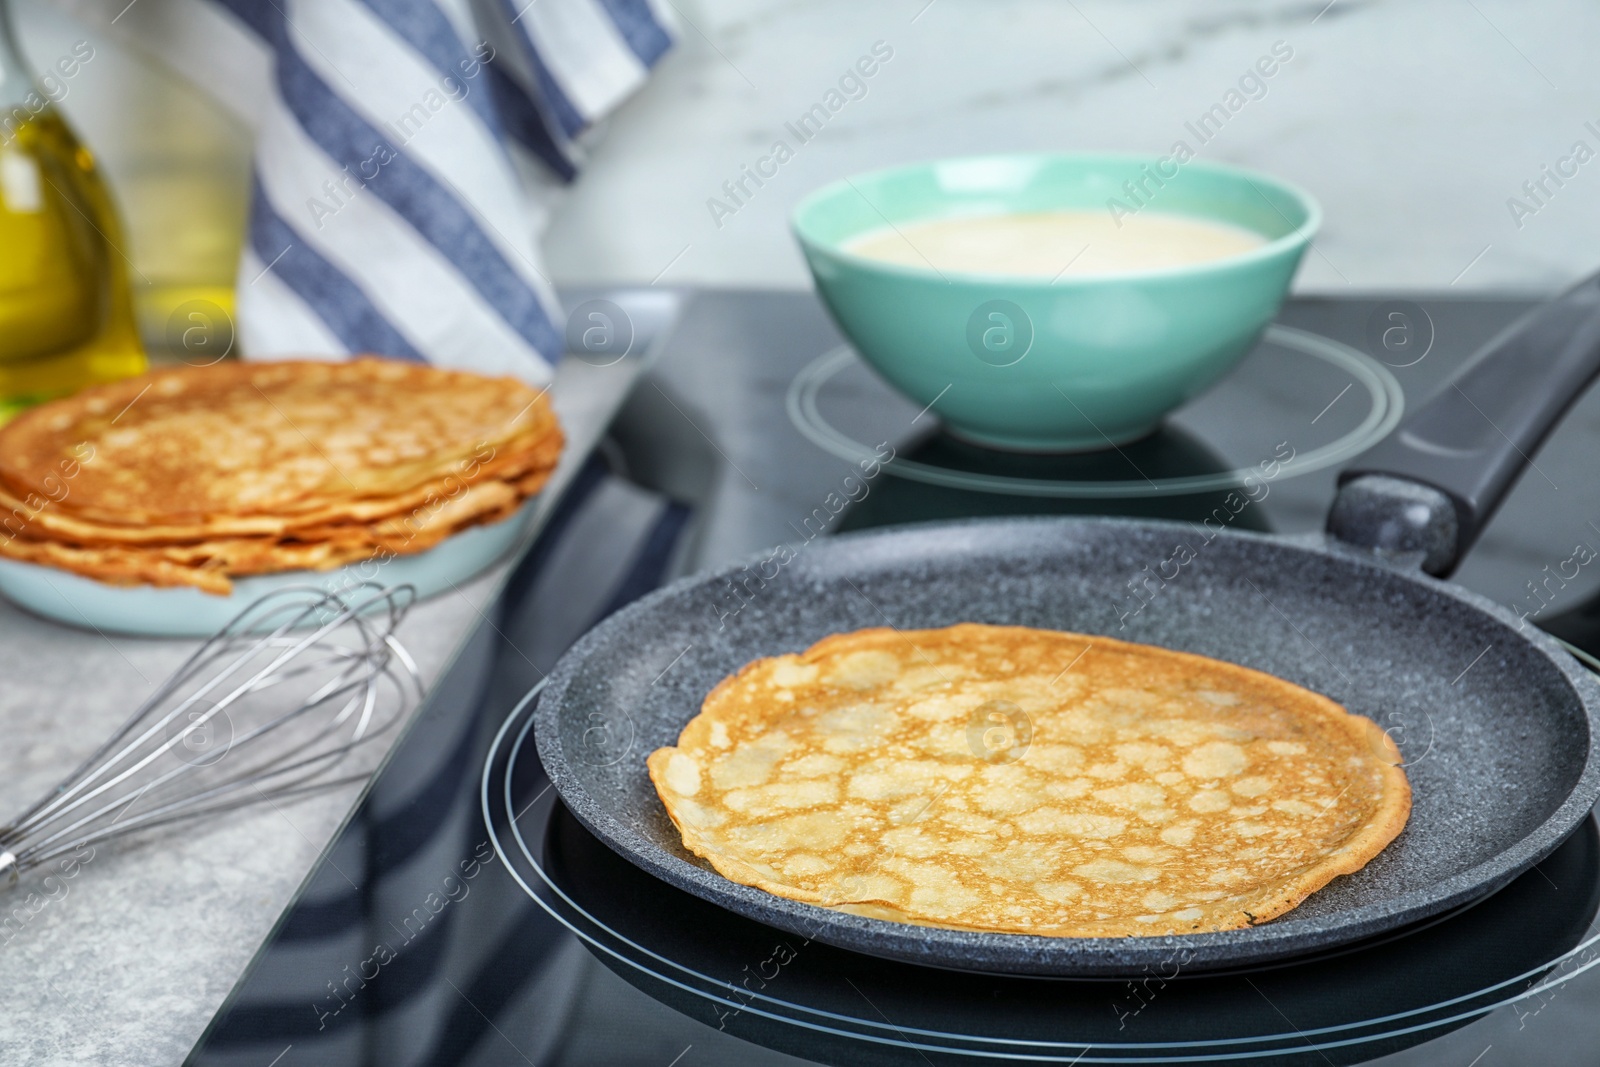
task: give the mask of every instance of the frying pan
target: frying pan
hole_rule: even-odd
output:
[[[1106,519],[1006,519],[912,526],[816,540],[780,566],[772,552],[724,571],[678,581],[614,615],[577,642],[553,672],[534,719],[537,747],[550,778],[571,813],[612,849],[664,881],[761,923],[858,952],[928,965],[991,972],[1069,976],[1123,976],[1182,957],[1191,971],[1260,964],[1393,931],[1492,892],[1551,853],[1600,800],[1600,756],[1595,748],[1600,685],[1552,639],[1487,599],[1446,582],[1537,447],[1600,368],[1599,275],[1512,325],[1342,477],[1323,535],[1284,537],[1248,533],[1227,526]],[[725,879],[684,849],[644,770],[645,755],[675,738],[717,681],[754,658],[801,650],[827,634],[873,626],[938,627],[964,621],[1025,625],[1101,634],[1200,654],[1262,670],[1328,696],[1383,726],[1399,744],[1414,792],[1413,814],[1402,835],[1360,872],[1337,879],[1289,914],[1252,928],[1201,935],[1078,939],[943,930],[850,915],[788,900]]]

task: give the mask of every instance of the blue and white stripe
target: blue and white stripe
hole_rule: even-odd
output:
[[[433,692],[364,801],[215,1022],[202,1049],[188,1061],[198,1067],[252,1067],[380,1063],[388,1067],[554,1061],[570,1036],[566,1026],[599,963],[549,917],[493,859],[476,796],[490,741],[510,711],[582,632],[671,576],[691,516],[687,507],[612,475],[601,460],[593,459],[579,473],[478,630]],[[401,924],[471,858],[488,859],[460,899],[416,930]],[[381,942],[394,952],[377,975],[359,973]]]
[[[556,303],[535,242],[540,220],[523,154],[560,181],[571,180],[582,161],[581,136],[640,86],[672,42],[667,7],[652,0],[148,0],[126,7],[119,0],[66,0],[79,14],[95,14],[159,53],[254,125],[256,141],[249,233],[238,276],[238,333],[241,350],[252,359],[307,355],[334,358],[366,352],[545,381],[564,344]]]

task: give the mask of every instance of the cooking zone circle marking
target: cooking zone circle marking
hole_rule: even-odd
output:
[[[1349,374],[1367,393],[1371,405],[1361,422],[1336,440],[1296,456],[1283,473],[1289,478],[1333,467],[1361,453],[1390,433],[1404,415],[1404,397],[1400,384],[1385,365],[1358,350],[1310,332],[1274,324],[1267,329],[1262,340],[1295,353],[1319,359]],[[1236,488],[1246,476],[1260,476],[1255,467],[1159,480],[1067,481],[991,475],[962,471],[897,457],[882,465],[885,472],[910,480],[957,489],[1037,497],[1093,499],[1172,496]],[[810,441],[831,454],[852,463],[879,459],[875,450],[832,425],[820,410],[820,394],[841,372],[862,362],[850,346],[844,344],[819,356],[793,379],[784,403],[791,422]]]

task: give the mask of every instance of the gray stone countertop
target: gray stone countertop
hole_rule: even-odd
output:
[[[0,1060],[7,1064],[178,1063],[202,1031],[354,804],[361,786],[352,784],[286,801],[270,801],[209,819],[98,846],[72,878],[35,869],[0,902],[0,983],[8,992],[8,1008],[0,1017]],[[0,811],[18,812],[50,789],[117,727],[143,697],[182,662],[197,642],[96,635],[38,619],[0,602],[0,738]],[[507,567],[503,564],[446,594],[415,606],[398,635],[416,660],[426,685],[437,678],[496,591]],[[374,767],[400,731],[394,731],[354,755],[350,772]],[[158,1060],[142,1058],[152,1049],[169,1050]]]
[[[0,986],[8,995],[0,1018],[0,1064],[177,1064],[188,1053],[359,798],[362,786],[354,783],[103,844],[68,877],[35,868],[10,892],[0,889]],[[199,641],[107,635],[45,621],[0,601],[0,818],[25,809],[92,753],[193,650]],[[558,369],[551,397],[568,437],[567,451],[534,513],[522,544],[538,529],[557,496],[598,441],[645,361],[633,358],[603,369],[568,358]],[[416,661],[424,687],[431,687],[493,605],[514,554],[451,591],[413,606],[396,634]],[[339,775],[375,768],[403,730],[393,729],[353,754]]]

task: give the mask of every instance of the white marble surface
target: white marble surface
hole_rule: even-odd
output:
[[[681,42],[649,85],[613,118],[584,173],[558,206],[545,245],[555,281],[805,286],[806,270],[786,230],[787,212],[807,191],[841,176],[884,165],[955,154],[1019,150],[1166,151],[1191,119],[1221,98],[1256,59],[1282,40],[1294,55],[1200,152],[1202,157],[1276,172],[1313,190],[1326,207],[1326,228],[1298,278],[1300,291],[1469,288],[1549,291],[1600,266],[1600,158],[1586,163],[1539,207],[1520,188],[1584,141],[1599,154],[1600,70],[1590,60],[1600,9],[1574,0],[1527,5],[1508,0],[1221,0],[1074,0],[674,0],[683,20]],[[74,81],[64,106],[100,155],[127,203],[136,264],[174,255],[175,232],[190,255],[213,254],[244,193],[246,138],[170,73],[38,0],[18,4],[23,42],[37,66],[88,37],[100,50]],[[767,184],[718,225],[706,203],[786,132],[783,125],[817,102],[877,40],[894,55]],[[178,214],[152,181],[178,155],[216,187]],[[1506,201],[1516,195],[1539,210],[1516,223]]]
[[[548,235],[548,256],[558,277],[719,283],[805,285],[804,266],[786,231],[786,212],[810,188],[863,169],[938,156],[1026,149],[1164,152],[1192,118],[1223,96],[1246,68],[1280,39],[1295,51],[1260,99],[1248,102],[1201,152],[1202,157],[1271,171],[1305,185],[1326,207],[1326,228],[1298,278],[1301,291],[1467,288],[1553,289],[1600,266],[1600,160],[1590,162],[1518,230],[1505,202],[1581,139],[1600,152],[1600,138],[1583,124],[1600,118],[1600,72],[1591,61],[1600,8],[1570,0],[1529,5],[1500,0],[1199,2],[1195,0],[1000,0],[892,0],[868,4],[839,0],[678,0],[691,26],[650,87],[619,114]],[[843,70],[879,39],[895,49],[862,98],[849,103],[719,230],[704,202],[783,134],[783,124],[821,98]]]

